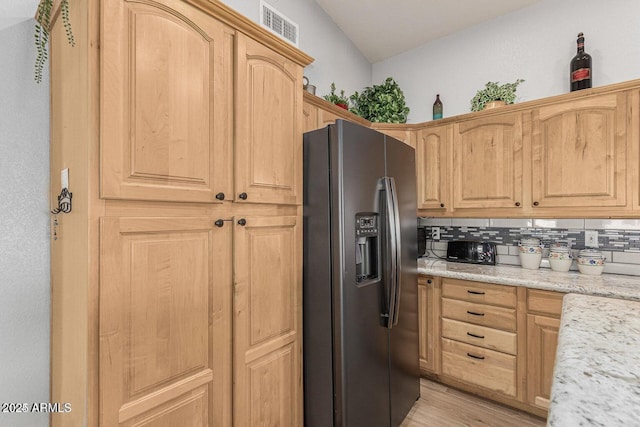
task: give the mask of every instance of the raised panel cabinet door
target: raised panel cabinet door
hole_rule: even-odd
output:
[[[532,158],[533,189],[532,196],[534,207],[572,207],[623,206],[627,204],[626,190],[627,152],[627,92],[620,92],[603,95],[542,107],[534,111],[533,120]]]
[[[227,223],[222,227],[215,226],[213,219],[197,217],[151,218],[126,218],[106,217],[101,220],[100,241],[101,253],[99,308],[99,354],[100,426],[228,426],[231,422],[231,377],[232,259],[232,226]]]
[[[302,67],[246,36],[239,33],[237,38],[236,93],[236,131],[235,182],[236,202],[287,204],[294,205],[302,203],[302,132],[303,120]]]
[[[436,290],[435,279],[431,278],[419,277],[418,282],[418,297],[419,353],[420,369],[424,372],[437,373],[436,353],[437,351],[436,346],[439,341],[438,330],[438,321],[439,315],[437,311],[438,304],[436,300]]]
[[[512,113],[476,119],[454,124],[453,141],[454,151],[453,172],[453,208],[520,208],[522,204],[523,152],[523,122],[521,113]]]
[[[109,199],[131,199],[213,203],[221,201],[222,195],[232,199],[232,141],[233,110],[232,61],[234,37],[232,30],[195,8],[177,0],[160,0],[154,3],[124,0],[103,0],[101,11],[101,30],[100,143],[101,197]]]
[[[449,189],[450,181],[447,174],[449,169],[448,164],[449,158],[451,126],[439,126],[420,130],[417,135],[416,150],[416,166],[418,199],[417,200],[418,209],[426,209],[447,210],[449,203]]]
[[[256,217],[236,218],[234,241],[234,365],[234,408],[233,413],[235,426],[264,426],[297,427],[303,424],[302,419],[301,302],[302,279],[301,260],[301,224],[299,216],[281,217]]]
[[[559,318],[554,318],[528,314],[527,319],[527,397],[529,403],[535,406],[545,409],[549,409],[551,387],[553,379],[553,371],[554,367],[560,322]]]

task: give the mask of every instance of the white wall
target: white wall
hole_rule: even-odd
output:
[[[335,24],[332,20],[314,0],[270,0],[267,2],[280,12],[298,24],[300,28],[299,48],[314,58],[314,62],[305,69],[305,74],[313,85],[317,87],[316,94],[320,96],[329,93],[331,83],[335,81],[338,91],[343,88],[347,96],[371,84],[371,65],[362,54]],[[221,0],[228,5],[259,24],[260,0]]]
[[[0,225],[0,402],[32,403],[49,402],[49,345],[50,293],[48,187],[49,183],[49,93],[48,74],[43,75],[43,82],[39,85],[34,82],[33,76],[35,53],[33,38],[35,20],[0,15],[0,82],[0,188],[1,200]],[[48,414],[14,414],[0,413],[0,426],[16,426],[35,427],[48,425]]]
[[[433,103],[438,92],[444,105],[444,117],[470,112],[470,99],[489,81],[512,82],[519,78],[527,80],[518,87],[516,102],[532,100],[569,92],[569,64],[576,51],[576,35],[581,31],[585,33],[585,51],[593,56],[593,87],[640,78],[640,2],[636,0],[543,0],[538,3],[510,14],[448,36],[373,65],[373,82],[381,81],[387,76],[394,76],[403,90],[410,108],[409,122],[413,123],[431,120]]]

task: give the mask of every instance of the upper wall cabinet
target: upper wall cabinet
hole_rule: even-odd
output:
[[[186,3],[164,0],[151,3],[104,0],[101,11],[101,82],[100,89],[101,111],[100,128],[101,166],[101,194],[103,198],[200,202],[218,202],[216,194],[231,194],[233,101],[232,80],[233,30]]]
[[[627,169],[627,92],[617,92],[543,106],[533,111],[532,166],[532,203],[534,207],[611,207],[627,205],[626,177]]]
[[[416,149],[417,201],[418,209],[439,210],[443,212],[448,208],[450,203],[449,196],[450,181],[448,177],[451,146],[451,134],[452,126],[444,125],[422,129],[417,132]]]
[[[472,208],[520,208],[522,204],[523,154],[523,124],[522,113],[518,112],[475,119],[453,124],[454,165],[453,172],[453,209]]]
[[[302,160],[302,68],[290,60],[248,37],[239,34],[237,38],[236,91],[236,122],[235,195],[236,201],[259,203],[292,204],[301,204]]]

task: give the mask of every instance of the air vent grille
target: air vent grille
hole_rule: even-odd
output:
[[[298,24],[297,24],[273,8],[272,6],[261,0],[261,20],[262,26],[294,45],[298,48]]]

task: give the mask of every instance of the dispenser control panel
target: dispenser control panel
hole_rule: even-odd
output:
[[[356,219],[356,233],[357,237],[364,237],[377,236],[378,233],[377,216],[373,215],[368,216],[358,216]]]

